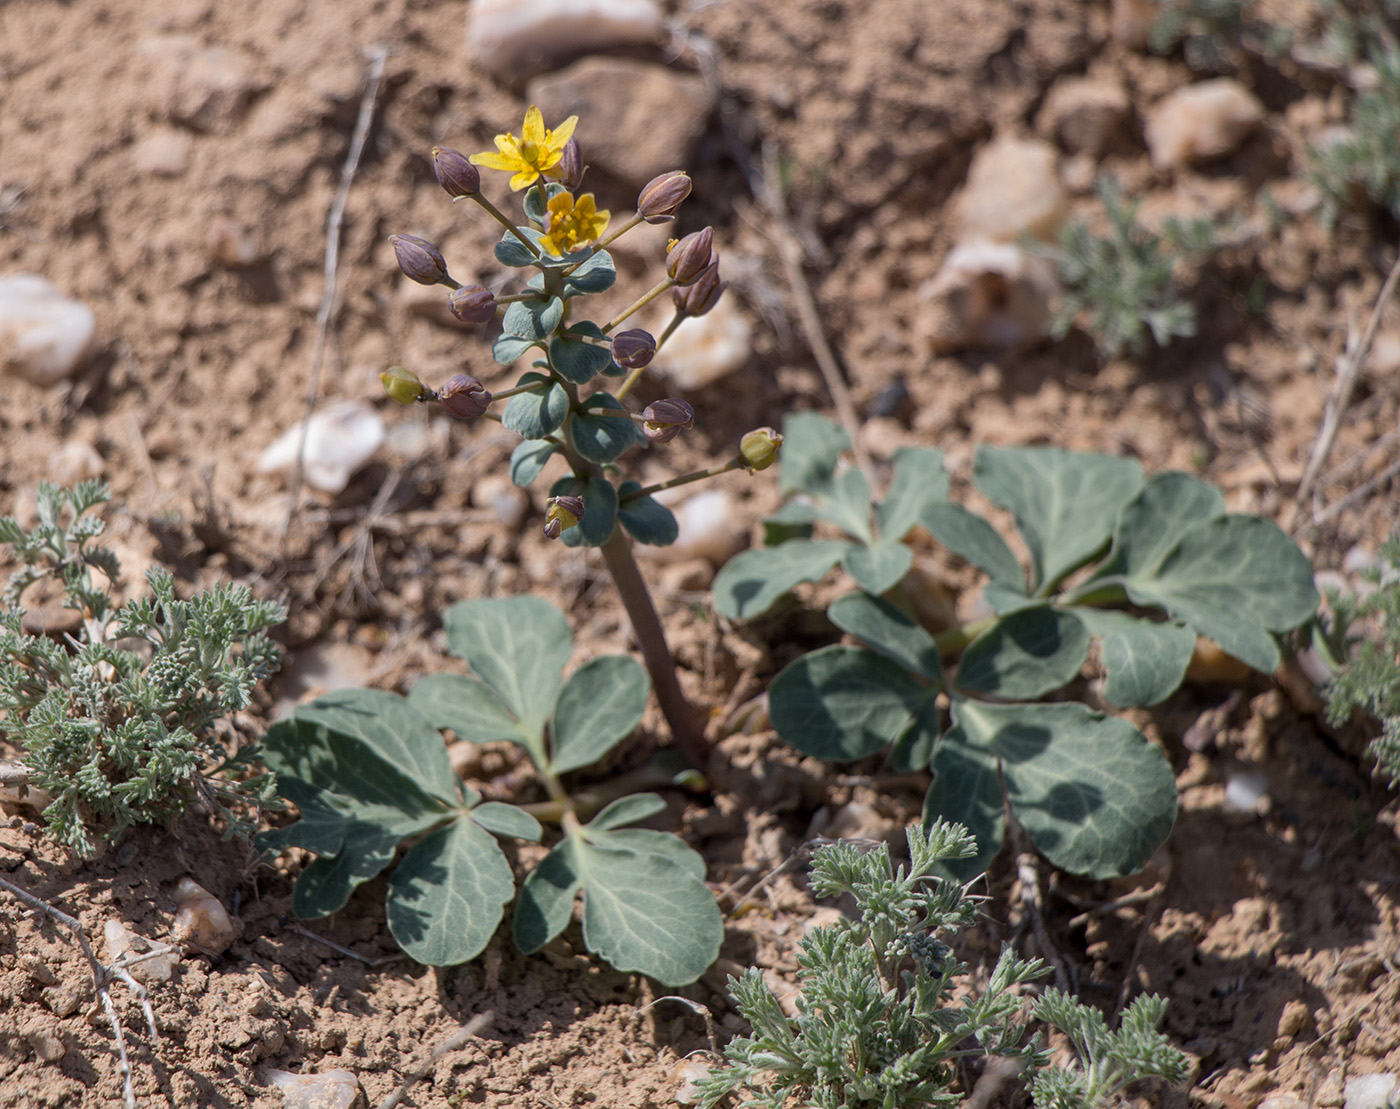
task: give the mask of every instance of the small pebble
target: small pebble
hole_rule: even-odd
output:
[[[919,291],[920,300],[928,306],[916,325],[935,355],[973,347],[1011,349],[1044,340],[1049,334],[1052,317],[1051,304],[1061,288],[1053,262],[1033,254],[1016,244],[981,241],[957,246],[950,252],[936,276]]]
[[[1265,772],[1257,770],[1244,770],[1227,775],[1224,803],[1224,810],[1234,812],[1257,812],[1265,799],[1268,785],[1268,777]]]
[[[467,46],[479,67],[499,79],[513,81],[545,72],[582,55],[659,42],[664,28],[661,7],[652,0],[471,0],[467,13]],[[547,128],[559,122],[546,119]]]
[[[225,952],[242,931],[241,923],[232,918],[219,900],[187,875],[176,884],[175,897],[177,908],[172,928],[172,936],[178,943],[189,943],[205,954],[216,956]]]
[[[1048,241],[1053,239],[1068,210],[1068,198],[1057,174],[1057,155],[1054,148],[1041,140],[1001,137],[979,148],[971,163],[965,185],[954,204],[953,221],[955,242],[969,243],[981,240],[1015,243],[1027,235]]]
[[[107,920],[104,924],[104,934],[109,962],[116,962],[128,955],[139,955],[152,949],[146,939],[130,931],[124,923],[118,920]],[[151,984],[170,980],[175,966],[179,961],[179,952],[171,951],[143,959],[131,965],[130,974],[141,984]]]
[[[258,458],[258,471],[279,473],[289,478],[295,472],[303,425],[307,425],[304,476],[307,483],[322,492],[338,493],[344,490],[352,475],[372,457],[384,440],[385,430],[382,418],[368,403],[361,401],[344,401],[319,410],[307,420],[295,425],[268,446]]]
[[[45,278],[31,274],[18,273],[0,276],[0,370],[15,372],[37,385],[51,386],[71,376],[87,358],[93,349],[96,323],[94,314],[86,305],[65,296]]]
[[[67,441],[50,456],[48,472],[50,479],[63,486],[72,486],[82,481],[98,478],[103,474],[105,466],[102,457],[90,443],[77,439]]]
[[[1395,1073],[1379,1073],[1370,1075],[1358,1076],[1346,1079],[1344,1090],[1344,1109],[1380,1109],[1393,1101],[1397,1093],[1400,1093],[1400,1080]]]
[[[685,319],[656,354],[654,364],[682,395],[714,384],[746,364],[752,352],[753,327],[737,305],[732,290],[705,316]]]
[[[318,1074],[298,1074],[270,1068],[265,1074],[271,1085],[283,1092],[285,1109],[349,1109],[363,1102],[363,1094],[355,1073],[342,1069],[334,1069]]]
[[[66,1053],[66,1048],[60,1036],[58,1022],[49,1017],[38,1015],[25,1022],[21,1032],[42,1062],[51,1063],[60,1060]]]
[[[638,549],[660,562],[678,563],[701,559],[708,561],[712,567],[718,567],[742,547],[747,533],[747,525],[741,520],[731,495],[723,489],[716,488],[702,491],[671,507],[677,518],[678,534],[676,542],[664,547],[642,546]]]
[[[1228,77],[1198,83],[1172,92],[1150,110],[1145,127],[1145,137],[1153,164],[1160,169],[1177,169],[1232,153],[1264,118],[1263,105],[1242,84]]]

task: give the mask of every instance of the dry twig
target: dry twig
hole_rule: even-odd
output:
[[[367,51],[370,71],[346,160],[343,166],[338,189],[327,217],[327,239],[324,260],[324,289],[316,320],[316,331],[310,378],[306,399],[306,419],[310,417],[315,407],[330,320],[338,304],[337,270],[341,235],[348,195],[367,139],[388,54],[388,47],[376,46]],[[282,537],[285,544],[295,512],[304,474],[304,458],[309,427],[304,420]]]
[[[379,1104],[378,1109],[392,1109],[400,1102],[412,1085],[423,1078],[434,1065],[445,1055],[461,1047],[468,1040],[478,1036],[494,1018],[494,1014],[488,1011],[474,1017],[446,1040],[433,1049],[429,1057],[413,1067],[404,1081],[395,1091]]]
[[[29,906],[67,927],[75,936],[91,970],[96,992],[113,1032],[123,1084],[123,1101],[126,1109],[137,1109],[132,1079],[132,1070],[120,1021],[107,986],[114,979],[124,982],[138,997],[152,1040],[160,1038],[154,1012],[146,989],[131,976],[124,963],[108,966],[97,959],[83,926],[79,920],[6,880],[0,877],[0,886]],[[163,952],[153,952],[136,956],[135,962]]]

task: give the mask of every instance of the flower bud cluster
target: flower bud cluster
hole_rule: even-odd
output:
[[[687,317],[703,316],[712,309],[728,286],[728,281],[721,281],[719,274],[719,261],[717,256],[713,256],[711,262],[691,285],[672,289],[672,299],[677,310]]]
[[[577,525],[584,516],[585,510],[583,498],[574,496],[564,495],[549,498],[543,533],[547,539],[557,539],[566,530]]]
[[[712,261],[713,228],[707,227],[700,231],[692,233],[679,240],[672,240],[667,249],[667,273],[677,286],[686,286],[696,281],[705,271]]]

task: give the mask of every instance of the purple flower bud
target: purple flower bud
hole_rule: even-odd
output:
[[[549,175],[556,177],[569,191],[575,191],[581,186],[587,166],[582,163],[581,151],[577,139],[571,137],[562,150],[560,161]]]
[[[690,177],[682,171],[670,171],[654,178],[640,191],[636,208],[644,221],[650,224],[658,224],[671,221],[683,200],[690,194],[692,185]]]
[[[771,466],[783,441],[783,436],[771,427],[763,427],[747,433],[742,437],[740,447],[740,456],[745,467],[751,471],[763,470]]]
[[[667,253],[667,273],[678,286],[686,286],[697,280],[711,262],[713,233],[712,228],[707,227],[670,244]]]
[[[464,285],[452,291],[449,295],[448,301],[450,310],[455,317],[466,323],[479,324],[492,321],[496,314],[496,300],[490,291],[479,285]]]
[[[668,398],[649,405],[642,411],[643,423],[643,433],[648,440],[655,443],[666,443],[675,438],[681,430],[692,428],[694,419],[694,410],[688,403],[678,398]]]
[[[702,316],[711,310],[729,284],[719,279],[719,260],[716,254],[710,264],[695,282],[685,287],[678,287],[672,290],[672,298],[675,306],[684,316],[695,317]]]
[[[455,199],[472,196],[479,192],[480,179],[479,172],[461,152],[448,148],[433,147],[432,153],[435,176],[446,192]]]
[[[474,376],[459,374],[449,379],[438,392],[438,400],[451,416],[463,420],[475,418],[483,414],[491,403],[492,395]]]
[[[543,531],[547,539],[557,539],[562,531],[577,525],[584,515],[584,500],[580,497],[566,495],[549,498],[545,524]]]
[[[431,395],[416,374],[400,366],[392,366],[379,377],[387,395],[396,402],[407,405]]]
[[[644,329],[630,329],[616,334],[612,341],[612,358],[617,365],[629,369],[639,369],[649,364],[653,359],[657,346],[655,338]]]
[[[418,283],[431,286],[449,279],[445,261],[440,251],[429,241],[410,235],[391,235],[388,240],[393,246],[400,269],[407,277]]]

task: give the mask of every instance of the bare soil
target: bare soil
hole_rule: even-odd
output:
[[[288,671],[237,728],[251,740],[283,702],[344,682],[401,690],[443,666],[440,611],[459,599],[533,591],[569,612],[582,657],[633,646],[598,555],[549,544],[538,534],[539,490],[522,527],[503,524],[490,502],[514,439],[493,424],[450,424],[384,401],[376,375],[401,362],[434,382],[468,367],[494,389],[513,383],[481,337],[425,316],[404,290],[385,236],[402,230],[434,237],[452,257],[486,258],[497,233],[447,204],[428,166],[434,143],[479,151],[520,120],[526,101],[475,69],[464,42],[464,5],[414,0],[220,4],[199,0],[10,0],[0,12],[0,269],[40,273],[97,311],[101,349],[74,381],[47,391],[12,377],[0,393],[0,507],[25,514],[38,480],[71,476],[76,442],[92,448],[113,491],[109,533],[135,583],[151,563],[167,564],[189,590],[234,578],[287,603]],[[783,234],[798,236],[818,308],[880,459],[905,442],[941,446],[964,490],[974,443],[1038,443],[1135,455],[1148,469],[1191,468],[1225,488],[1231,507],[1275,517],[1325,569],[1384,538],[1400,515],[1392,482],[1312,525],[1311,518],[1393,462],[1397,448],[1372,449],[1397,420],[1396,366],[1372,366],[1350,409],[1313,504],[1294,501],[1344,346],[1363,324],[1394,256],[1395,224],[1373,214],[1349,216],[1329,233],[1306,200],[1306,128],[1338,118],[1344,101],[1333,84],[1285,63],[1244,73],[1270,113],[1257,138],[1201,171],[1155,172],[1142,145],[1140,115],[1165,92],[1194,78],[1182,59],[1129,49],[1113,39],[1105,0],[814,0],[756,5],[725,1],[671,10],[681,35],[651,58],[707,75],[719,99],[691,162],[697,185],[679,229],[713,225],[755,337],[747,366],[693,396],[697,428],[665,460],[679,472],[729,454],[742,431],[800,409],[831,410],[780,264]],[[1166,1030],[1194,1059],[1187,1092],[1143,1091],[1150,1100],[1250,1109],[1272,1094],[1339,1106],[1346,1077],[1400,1070],[1396,807],[1359,758],[1365,730],[1330,731],[1306,685],[1254,677],[1241,684],[1192,684],[1134,722],[1164,747],[1180,775],[1181,818],[1144,875],[1105,884],[1066,877],[1005,853],[991,871],[986,916],[959,951],[983,975],[1005,940],[1053,961],[1061,980],[1112,1014],[1143,990],[1170,997]],[[94,938],[111,917],[156,940],[169,933],[175,882],[192,874],[242,920],[242,938],[217,960],[194,955],[151,993],[161,1036],[151,1039],[131,992],[114,986],[140,1106],[279,1106],[266,1072],[351,1069],[376,1105],[468,1018],[490,1010],[489,1031],[433,1063],[405,1105],[658,1107],[673,1102],[679,1061],[708,1043],[703,1022],[648,981],[588,959],[577,932],[528,959],[502,934],[475,964],[434,971],[399,956],[385,926],[381,883],[371,883],[335,918],[301,924],[289,912],[298,858],[263,860],[195,815],[169,830],[136,830],[94,862],[69,859],[19,811],[0,827],[0,876],[79,918]],[[1083,334],[1028,350],[931,357],[918,337],[919,291],[952,243],[945,213],[978,146],[996,133],[1029,132],[1053,83],[1090,70],[1125,82],[1138,115],[1099,166],[1159,210],[1256,217],[1266,190],[1286,214],[1198,274],[1199,335],[1141,358],[1101,362]],[[770,734],[723,736],[722,721],[797,651],[835,634],[817,624],[732,629],[707,616],[706,568],[648,568],[688,692],[712,715],[711,798],[673,796],[669,824],[705,855],[715,891],[745,891],[839,819],[865,835],[892,835],[917,816],[924,783],[802,759]],[[0,1107],[119,1105],[118,1059],[83,956],[64,928],[0,893]],[[376,43],[391,49],[370,137],[345,209],[335,308],[316,403],[365,397],[383,409],[392,438],[342,494],[289,496],[279,478],[255,471],[258,452],[304,413],[323,297],[327,222]],[[724,1037],[741,1028],[724,995],[724,973],[755,963],[776,983],[795,980],[794,943],[815,909],[798,864],[773,877],[748,903],[726,896],[728,936],[717,968],[680,994],[710,1009]],[[769,142],[786,158],[790,229],[772,227],[738,160]],[[777,504],[771,474],[724,477],[747,526]],[[1244,768],[1266,774],[1266,798],[1255,812],[1230,811],[1225,781]],[[223,77],[191,82],[178,59],[210,46],[225,50]],[[654,256],[622,251],[624,284],[643,289]],[[632,194],[602,178],[599,205],[628,212]],[[953,596],[976,584],[963,568],[939,563]],[[505,775],[515,756],[489,751],[482,776]],[[1381,331],[1393,352],[1400,315],[1392,308]]]

